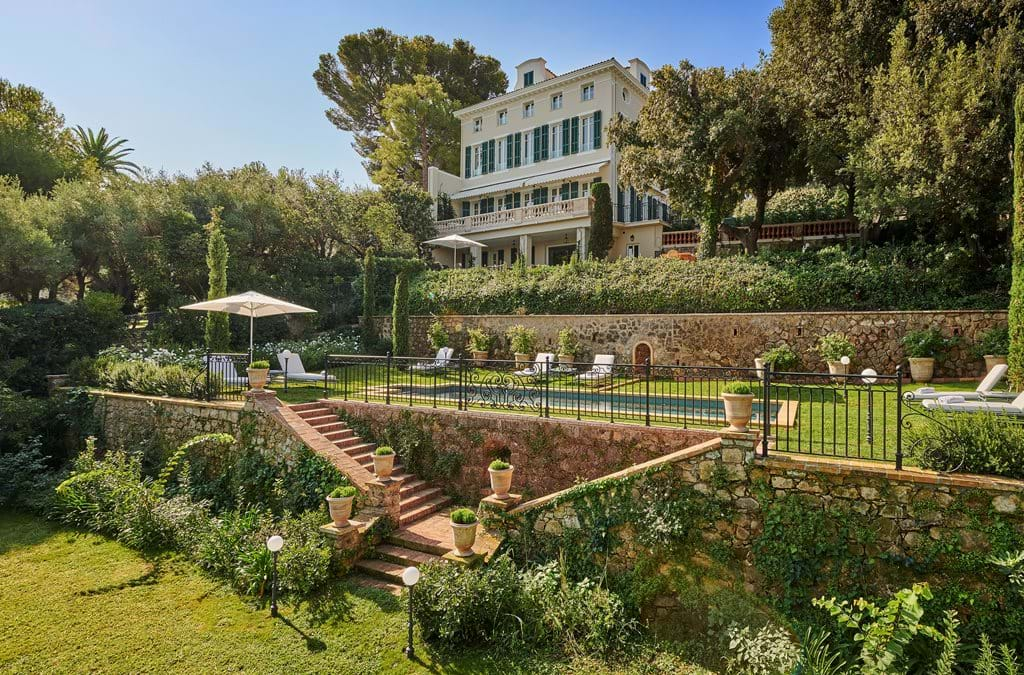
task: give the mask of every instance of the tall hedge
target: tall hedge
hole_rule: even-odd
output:
[[[363,266],[363,295],[362,310],[361,343],[362,348],[365,353],[371,353],[376,345],[377,337],[373,318],[376,307],[376,272],[375,255],[373,247],[368,247],[365,252]]]
[[[594,198],[594,207],[591,217],[590,237],[588,247],[589,255],[598,260],[605,260],[612,245],[613,232],[612,225],[612,207],[609,184],[601,182],[593,185],[590,192]]]
[[[229,252],[226,241],[220,226],[220,207],[213,209],[208,229],[208,242],[207,261],[209,276],[208,300],[213,300],[227,296],[227,272]],[[206,317],[205,342],[207,349],[214,352],[226,352],[230,347],[230,331],[229,316],[223,312],[208,312]]]
[[[403,270],[396,279],[392,314],[392,353],[396,356],[409,356],[410,317],[409,310],[409,285],[408,272]]]
[[[1014,101],[1015,119],[1015,135],[1013,152],[1014,210],[1012,240],[1012,280],[1010,296],[1008,321],[1010,345],[1008,361],[1010,381],[1019,387],[1024,384],[1024,87],[1019,87]]]

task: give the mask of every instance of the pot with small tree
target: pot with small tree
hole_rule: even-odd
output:
[[[426,336],[433,352],[436,353],[443,348],[449,346],[449,335],[442,322],[436,319],[428,328]]]
[[[329,508],[330,515],[335,526],[340,529],[348,526],[350,518],[352,514],[354,500],[357,494],[356,488],[349,485],[336,487],[326,498]]]
[[[379,480],[390,480],[394,468],[395,452],[393,448],[389,446],[382,446],[375,449],[372,457],[374,472]]]
[[[564,368],[570,368],[581,350],[580,344],[571,328],[565,327],[559,331],[558,338],[558,352],[557,356],[560,366]]]
[[[754,388],[746,382],[728,382],[722,390],[721,397],[723,401],[725,417],[730,426],[728,427],[729,431],[746,432],[753,413]]]
[[[450,514],[450,521],[453,533],[453,543],[456,555],[460,557],[470,557],[474,555],[473,546],[475,542],[478,520],[476,513],[467,507],[453,510]]]
[[[997,365],[1005,365],[1007,361],[1007,356],[1009,349],[1009,335],[1007,326],[997,326],[983,333],[979,342],[975,345],[973,352],[976,357],[984,360],[986,372],[990,371]]]
[[[469,349],[474,363],[478,366],[482,366],[487,361],[494,336],[481,329],[469,329],[467,332],[469,344]]]
[[[267,382],[269,374],[269,362],[265,360],[257,360],[250,363],[247,369],[247,374],[250,387],[256,390],[263,390]]]
[[[506,337],[509,342],[509,348],[514,354],[515,361],[518,368],[527,368],[530,364],[532,355],[536,344],[537,334],[535,330],[527,328],[522,325],[514,325],[509,328],[506,333]]]
[[[791,370],[796,367],[799,362],[799,357],[788,345],[784,343],[767,350],[754,360],[757,377],[762,378],[764,374],[763,369],[767,365],[772,372],[781,372]]]
[[[938,329],[934,328],[910,331],[901,338],[901,343],[907,355],[910,366],[912,379],[916,382],[926,383],[932,381],[936,360],[942,358],[948,348],[954,344],[955,340],[945,338]]]
[[[840,376],[848,374],[850,364],[855,353],[854,345],[846,336],[840,333],[833,333],[824,336],[819,340],[817,351],[826,362],[829,370],[830,374]]]
[[[509,494],[514,470],[514,466],[500,459],[496,459],[490,463],[488,470],[492,492],[494,497],[504,500],[509,498]]]

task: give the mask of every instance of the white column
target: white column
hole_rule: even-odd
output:
[[[576,238],[580,261],[586,259],[587,255],[587,228],[583,227],[578,227],[576,230]]]
[[[529,235],[521,235],[519,238],[518,246],[520,254],[525,257],[526,265],[529,266],[532,264],[531,254],[532,244],[532,237]]]
[[[473,246],[469,248],[473,258],[472,267],[480,267],[482,264],[482,248],[478,246]]]

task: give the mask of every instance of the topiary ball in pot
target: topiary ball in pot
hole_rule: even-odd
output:
[[[450,520],[453,533],[453,543],[456,555],[460,557],[472,557],[475,553],[472,548],[475,541],[478,520],[475,512],[467,508],[454,509],[450,514]]]
[[[357,494],[356,488],[352,486],[338,486],[326,498],[329,508],[330,513],[334,526],[340,529],[348,526],[350,518],[352,514],[354,500]]]
[[[514,470],[514,466],[502,460],[494,460],[488,467],[490,482],[493,495],[496,499],[507,500],[510,496],[509,492],[511,485]]]
[[[374,472],[378,478],[383,481],[391,480],[391,476],[393,472],[395,456],[394,450],[389,446],[380,446],[373,452],[372,459],[374,468]]]
[[[721,396],[723,403],[725,418],[729,425],[728,430],[735,432],[746,432],[752,416],[752,409],[755,389],[745,382],[730,382],[722,389]]]

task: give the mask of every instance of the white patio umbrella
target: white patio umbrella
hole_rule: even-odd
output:
[[[254,318],[301,313],[315,313],[315,310],[281,300],[252,291],[244,293],[217,299],[182,306],[181,309],[199,311],[215,311],[242,315],[250,317],[250,356],[253,352]]]
[[[468,248],[475,247],[486,248],[486,245],[459,235],[454,234],[429,240],[422,242],[425,244],[434,246],[451,247],[453,250],[453,269],[457,267],[457,253],[460,248]]]

